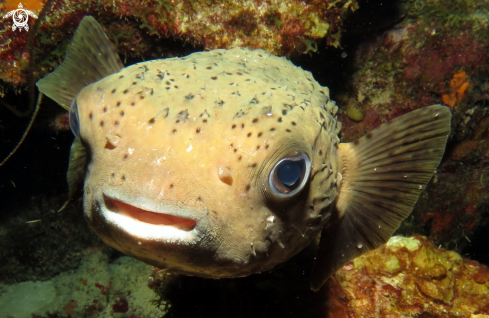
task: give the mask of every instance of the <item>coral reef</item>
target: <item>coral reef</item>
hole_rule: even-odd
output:
[[[214,280],[191,277],[169,277],[159,271],[154,271],[150,279],[150,286],[160,296],[170,300],[172,306],[167,313],[171,316],[196,316],[230,317],[272,316],[283,317],[333,317],[337,318],[372,317],[475,317],[489,314],[489,268],[476,262],[463,258],[455,252],[438,248],[421,236],[411,237],[395,236],[379,249],[368,252],[341,268],[320,291],[315,293],[308,290],[308,267],[314,254],[312,246],[270,272],[245,278]]]
[[[56,66],[63,57],[74,30],[83,16],[89,14],[95,16],[100,23],[105,26],[109,37],[116,43],[118,52],[129,58],[148,59],[171,55],[159,38],[178,38],[185,42],[189,42],[206,50],[242,46],[252,48],[261,48],[277,55],[289,55],[317,50],[317,44],[324,41],[328,45],[339,46],[342,22],[346,14],[355,10],[357,6],[356,0],[335,0],[289,1],[285,2],[278,0],[219,1],[196,0],[175,1],[169,0],[118,1],[100,0],[57,0],[53,8],[46,8],[46,20],[41,22],[38,32],[35,36],[35,47],[34,56],[28,55],[27,44],[28,34],[13,31],[10,27],[13,21],[6,19],[0,21],[0,81],[8,83],[15,88],[20,88],[25,85],[27,73],[33,72],[35,78],[39,78]],[[30,9],[26,3],[26,8],[38,13],[44,1],[29,1]],[[11,8],[10,1],[0,6],[0,15],[4,15]],[[29,70],[29,62],[30,58],[35,58],[37,67],[33,70]],[[5,84],[0,89],[0,95],[5,94]]]
[[[485,266],[461,257],[457,253],[436,248],[423,237],[406,238],[397,236],[390,239],[388,243],[381,248],[369,252],[343,267],[329,282],[326,293],[329,311],[326,317],[399,317],[403,316],[432,317],[474,317],[471,315],[489,315],[489,269]]]
[[[151,267],[130,257],[121,257],[111,261],[107,255],[96,250],[84,252],[79,266],[74,270],[64,272],[44,282],[25,282],[8,286],[0,283],[0,317],[66,318],[83,317],[130,317],[139,318],[162,317],[166,312],[150,305],[150,301],[155,297],[155,293],[146,287],[145,281],[151,272]]]
[[[47,199],[42,197],[32,198],[27,206],[17,208],[16,215],[3,222],[0,228],[0,281],[4,283],[11,283],[30,280],[45,280],[57,275],[61,272],[76,268],[85,252],[92,250],[100,250],[108,254],[113,253],[111,249],[102,242],[90,229],[84,220],[80,202],[69,206],[63,214],[56,213],[64,199],[64,195],[63,198],[56,197]]]
[[[478,235],[478,230],[489,223],[489,188],[487,184],[489,161],[489,54],[489,21],[487,13],[488,0],[429,1],[403,0],[398,8],[404,18],[384,31],[369,37],[358,44],[358,37],[348,41],[355,41],[355,51],[348,90],[336,96],[340,109],[340,119],[343,124],[341,141],[353,141],[384,122],[415,109],[433,104],[444,104],[450,107],[453,113],[452,129],[445,157],[433,181],[422,195],[410,218],[404,222],[398,233],[406,235],[417,233],[428,236],[436,244],[462,252],[471,246],[471,237]],[[365,116],[352,116],[353,109]]]
[[[448,2],[440,1],[404,0],[400,9],[405,18],[387,30],[362,42],[356,50],[353,68],[357,70],[351,75],[350,92],[339,97],[340,105],[359,108],[365,115],[363,121],[356,125],[345,113],[340,117],[344,124],[344,140],[354,140],[368,131],[386,121],[417,108],[439,103],[451,106],[455,116],[454,125],[464,125],[465,112],[475,106],[483,107],[489,98],[487,86],[489,67],[489,22],[486,9],[489,4],[488,0],[460,0]],[[358,37],[353,40],[358,42]]]

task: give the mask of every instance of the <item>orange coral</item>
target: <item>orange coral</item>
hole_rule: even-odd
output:
[[[18,6],[20,2],[21,2],[24,8],[30,10],[34,11],[35,10],[39,10],[43,7],[44,1],[45,0],[21,0],[23,1],[17,0],[6,0],[3,5],[7,12],[9,11],[18,9]],[[0,4],[0,8],[2,7]]]
[[[450,81],[450,92],[442,95],[442,99],[443,103],[451,107],[454,107],[456,103],[460,102],[460,100],[464,97],[468,90],[469,86],[468,81],[468,77],[464,71],[458,71],[453,77]]]

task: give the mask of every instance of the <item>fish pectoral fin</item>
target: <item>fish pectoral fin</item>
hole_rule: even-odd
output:
[[[80,137],[76,137],[71,147],[70,154],[69,162],[69,166],[67,174],[67,179],[69,187],[69,198],[58,211],[59,212],[65,209],[68,204],[79,194],[81,194],[81,190],[83,187],[84,180],[86,173],[87,161],[87,157],[88,151],[82,143]]]
[[[331,275],[348,262],[356,257],[385,243],[411,211],[419,196],[429,182],[441,160],[450,130],[451,112],[446,106],[433,105],[409,113],[384,124],[367,135],[352,143],[340,144],[339,149],[343,163],[343,179],[337,203],[338,218],[323,229],[311,277],[311,289],[317,291]]]
[[[68,109],[72,101],[83,87],[99,80],[122,69],[123,65],[113,45],[107,37],[99,23],[92,16],[86,16],[82,20],[75,33],[72,44],[63,62],[56,70],[37,82],[39,90],[65,108]]]

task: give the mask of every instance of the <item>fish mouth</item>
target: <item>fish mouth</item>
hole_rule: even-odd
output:
[[[165,213],[149,211],[127,203],[114,199],[108,197],[104,195],[104,202],[106,207],[110,210],[128,217],[136,221],[159,226],[170,226],[183,231],[190,231],[194,229],[197,221]]]
[[[201,210],[178,203],[162,201],[157,201],[143,197],[145,196],[123,195],[112,189],[105,189],[102,193],[102,200],[99,200],[100,205],[100,213],[107,223],[114,226],[119,230],[135,238],[150,241],[156,241],[171,244],[190,243],[198,241],[205,223],[203,220],[208,211]]]

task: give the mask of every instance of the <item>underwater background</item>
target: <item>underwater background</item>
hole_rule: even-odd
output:
[[[93,233],[84,220],[81,199],[74,200],[64,211],[57,213],[69,195],[66,180],[69,151],[73,139],[65,110],[48,98],[44,98],[28,135],[16,153],[0,167],[0,317],[403,317],[489,317],[489,73],[489,0],[399,0],[395,1],[339,0],[278,1],[170,0],[105,1],[85,0],[27,0],[22,6],[37,15],[38,19],[29,17],[29,30],[12,30],[12,18],[0,19],[0,161],[7,157],[22,137],[34,113],[37,96],[33,83],[55,68],[62,60],[75,29],[84,15],[93,15],[103,26],[125,65],[151,59],[182,56],[198,51],[239,46],[264,49],[273,54],[287,56],[295,64],[311,72],[320,85],[329,87],[331,97],[340,106],[339,119],[343,124],[341,138],[343,142],[353,141],[387,121],[421,107],[436,104],[448,105],[453,113],[452,128],[444,158],[435,175],[412,212],[395,234],[409,238],[394,238],[385,246],[368,253],[345,266],[317,294],[309,290],[309,279],[315,244],[271,271],[243,278],[215,280],[166,274],[110,248]],[[19,0],[0,1],[0,17],[18,8]]]

